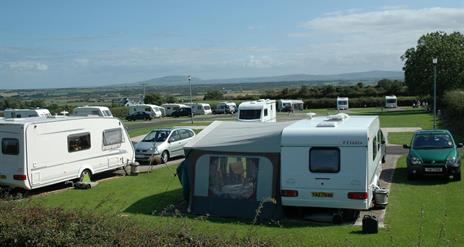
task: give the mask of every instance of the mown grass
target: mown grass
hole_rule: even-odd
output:
[[[143,226],[148,228],[155,227],[159,228],[176,225],[188,225],[200,232],[220,233],[226,235],[246,236],[250,234],[276,239],[278,246],[371,246],[374,242],[379,246],[464,246],[464,225],[461,208],[464,203],[463,189],[462,182],[449,182],[445,180],[421,180],[410,182],[406,180],[405,157],[402,157],[398,162],[391,190],[390,203],[387,210],[385,223],[388,227],[380,230],[379,234],[371,235],[360,234],[361,228],[350,225],[317,225],[302,221],[297,222],[284,220],[278,224],[254,226],[248,222],[231,219],[220,219],[187,215],[181,217],[167,216],[160,216],[160,212],[182,201],[181,188],[177,178],[173,176],[174,167],[161,168],[147,174],[143,174],[136,177],[124,177],[102,182],[92,190],[72,190],[33,198],[29,202],[51,207],[61,207],[72,210],[77,209],[85,209],[111,216],[118,215],[126,215],[134,219]]]
[[[414,134],[414,132],[393,132],[388,134],[388,143],[391,144],[396,144],[398,145],[407,144],[409,145],[411,143],[412,137]]]

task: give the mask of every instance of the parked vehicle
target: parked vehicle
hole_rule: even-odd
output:
[[[19,118],[38,117],[50,117],[51,115],[48,109],[42,109],[38,108],[36,109],[5,109],[3,115],[4,113],[4,118]]]
[[[0,155],[0,185],[5,186],[30,190],[62,182],[81,178],[132,164],[135,158],[134,150],[128,135],[120,120],[116,118],[88,117],[52,117],[44,118],[6,119],[0,120],[0,136],[2,147]]]
[[[461,167],[460,154],[458,148],[462,148],[464,144],[460,143],[456,144],[450,132],[446,130],[421,130],[415,132],[410,145],[404,144],[403,147],[410,150],[407,159],[408,179],[414,179],[420,176],[448,176],[457,181],[461,181]]]
[[[396,108],[397,106],[397,97],[393,95],[394,96],[385,96],[385,107],[388,108]]]
[[[283,206],[312,207],[359,210],[369,209],[373,204],[374,190],[377,186],[382,168],[381,162],[385,154],[383,135],[380,129],[379,118],[375,116],[351,116],[342,113],[326,117],[314,117],[309,120],[301,120],[287,127],[282,131],[281,148],[281,193]]]
[[[138,112],[127,116],[126,119],[126,120],[130,121],[143,120],[150,121],[152,120],[152,116],[149,114],[145,112]]]
[[[259,122],[276,122],[276,107],[275,100],[261,99],[257,101],[251,101],[243,102],[239,105],[238,110],[238,114],[237,119],[238,121]]]
[[[237,107],[236,103],[232,102],[219,102],[216,106],[213,113],[216,114],[233,114],[236,112],[237,108]]]
[[[129,106],[129,115],[137,114],[138,113],[143,112],[149,115],[150,115],[151,118],[159,118],[163,116],[162,110],[161,110],[159,106],[150,104],[140,104],[136,105],[133,105]]]
[[[109,117],[113,117],[112,113],[111,112],[108,107],[100,106],[84,106],[82,107],[77,107],[73,109],[73,111],[72,115],[75,116],[94,116]]]
[[[174,112],[181,108],[182,107],[187,107],[187,105],[183,104],[169,103],[165,103],[167,104],[163,104],[162,107],[164,107],[166,112],[166,116],[171,116],[173,112]]]
[[[337,97],[337,110],[348,110],[349,106],[349,98],[347,97]]]
[[[151,157],[158,156],[160,157],[161,163],[165,163],[171,158],[184,155],[184,151],[183,146],[196,136],[193,130],[186,128],[169,128],[167,129],[157,129],[153,130],[144,137],[140,142],[135,145],[135,157],[137,161],[145,162],[150,160]]]
[[[173,117],[190,116],[191,116],[191,109],[192,111],[191,107],[190,107],[186,106],[188,107],[182,107],[175,111],[170,115]],[[195,115],[194,113],[193,115]]]
[[[287,112],[291,110],[291,109],[296,110],[303,110],[304,108],[304,102],[301,100],[283,99],[279,99],[281,100],[277,100],[277,111],[282,112]]]
[[[193,111],[195,115],[205,115],[212,114],[211,106],[209,104],[205,103],[193,103],[193,105],[191,104],[187,104],[188,106],[192,106]]]

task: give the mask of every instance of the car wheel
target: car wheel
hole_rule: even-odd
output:
[[[163,151],[161,155],[161,163],[164,164],[168,162],[169,158],[169,152],[167,151]]]

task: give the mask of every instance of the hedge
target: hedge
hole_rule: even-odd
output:
[[[441,108],[438,104],[438,109],[440,109],[441,114],[441,118],[443,127],[449,128],[453,133],[459,137],[464,137],[464,131],[462,126],[464,119],[464,91],[449,91],[444,93],[441,103]]]
[[[260,239],[253,234],[249,234],[245,237],[232,236],[228,237],[211,233],[194,233],[188,224],[183,225],[177,220],[170,225],[168,224],[163,227],[151,228],[143,228],[125,216],[118,216],[110,215],[104,216],[82,211],[69,211],[58,208],[46,208],[38,206],[22,206],[21,202],[0,200],[0,246],[64,246],[130,246],[174,246],[178,247],[183,246],[273,246],[272,242]]]
[[[362,97],[360,98],[349,98],[349,107],[385,107],[385,97]],[[326,108],[336,108],[336,98],[322,98],[318,99],[304,99],[305,108],[309,109]],[[398,106],[412,106],[413,102],[418,99],[415,97],[398,97]]]

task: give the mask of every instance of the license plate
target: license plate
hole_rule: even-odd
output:
[[[325,198],[331,198],[333,197],[333,193],[325,192],[312,192],[312,196],[314,197]]]
[[[440,167],[436,167],[438,168],[425,168],[425,171],[428,172],[441,172],[444,170]]]
[[[5,175],[0,175],[0,179],[6,179],[8,177]]]

